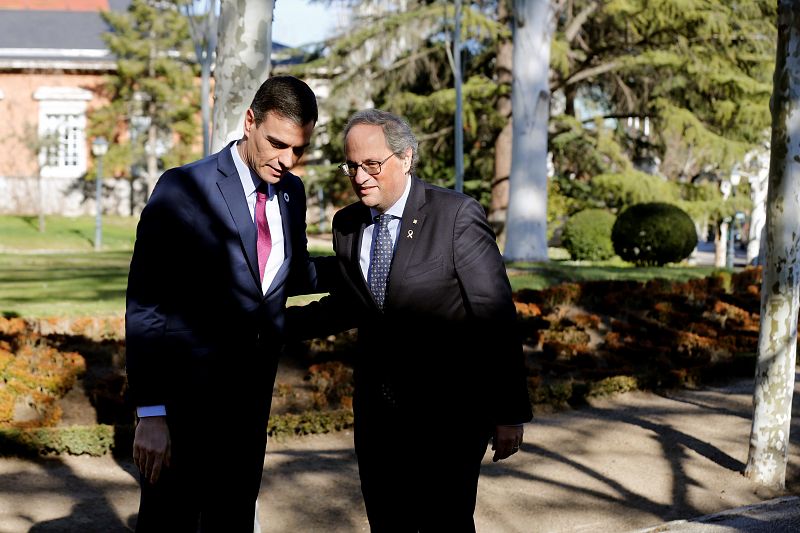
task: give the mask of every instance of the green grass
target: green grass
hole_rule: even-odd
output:
[[[42,317],[108,316],[124,314],[125,291],[131,255],[130,251],[113,252],[55,253],[0,253],[0,314],[7,316]]]
[[[0,216],[0,313],[7,316],[44,317],[107,316],[124,314],[124,298],[137,217],[104,217],[103,252],[93,252],[94,217],[46,217],[46,232],[39,233],[36,217]],[[597,280],[627,280],[646,281],[657,277],[678,281],[707,276],[714,271],[714,267],[663,267],[635,268],[618,260],[595,263],[578,263],[561,260],[560,249],[551,249],[550,256],[556,260],[546,263],[516,263],[509,266],[510,280],[514,291],[522,288],[541,289],[558,283]],[[321,294],[291,297],[288,305],[302,305],[320,298]],[[309,248],[312,255],[328,255],[332,253],[329,245],[316,243]]]
[[[90,251],[94,249],[95,221],[94,217],[86,216],[77,217],[47,216],[45,220],[45,232],[38,232],[38,218],[34,216],[0,216],[0,252],[65,251],[77,252],[82,251]],[[135,230],[138,217],[103,216],[102,221],[102,251],[132,250],[135,238]]]
[[[541,289],[564,282],[577,282],[603,280],[628,280],[645,282],[654,279],[665,279],[675,281],[685,281],[689,279],[706,277],[718,269],[708,266],[700,267],[678,266],[652,267],[638,267],[628,266],[621,262],[590,264],[580,264],[558,261],[552,261],[547,263],[514,263],[508,266],[509,277],[513,290],[518,290],[523,288],[536,289]]]

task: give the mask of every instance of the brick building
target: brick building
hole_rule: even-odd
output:
[[[37,212],[41,185],[44,213],[74,215],[95,212],[91,184],[82,179],[91,164],[90,142],[86,134],[88,111],[104,103],[96,95],[105,75],[115,69],[115,63],[100,36],[109,29],[99,14],[100,10],[125,11],[130,0],[0,0],[0,158],[0,213],[29,214]],[[108,211],[126,215],[130,210],[130,202],[124,200],[129,193],[129,183],[107,180]],[[42,139],[46,139],[47,146],[42,149]]]

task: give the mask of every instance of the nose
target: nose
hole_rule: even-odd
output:
[[[288,170],[292,168],[295,164],[299,158],[296,156],[291,148],[286,148],[288,149],[281,150],[278,155],[278,161],[283,169]]]
[[[356,169],[356,175],[352,178],[356,184],[360,185],[364,183],[369,180],[372,176],[369,174],[359,165]]]

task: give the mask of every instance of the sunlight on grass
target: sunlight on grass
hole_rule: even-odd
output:
[[[0,216],[0,252],[61,251],[90,251],[94,248],[95,218],[88,216],[75,217],[49,216],[45,217],[45,232],[38,232],[38,219],[34,216]],[[136,225],[138,221],[137,217],[104,216],[102,220],[102,247],[104,251],[129,250],[133,248]]]
[[[0,314],[8,316],[43,317],[66,316],[97,316],[120,315],[124,312],[124,300],[131,254],[127,252],[84,253],[0,254]]]

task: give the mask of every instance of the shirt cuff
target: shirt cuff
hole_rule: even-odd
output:
[[[151,417],[156,416],[166,416],[166,407],[163,405],[156,405],[150,406],[137,407],[136,411],[139,418]]]

